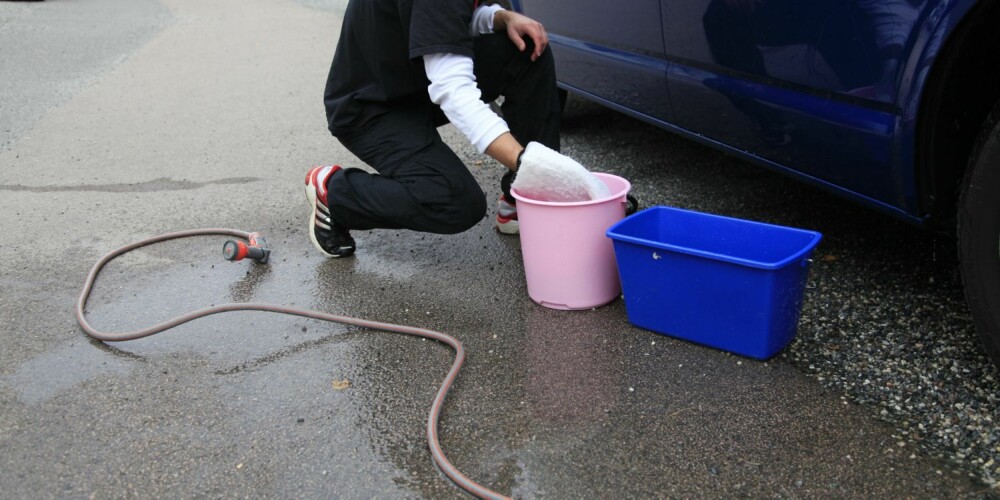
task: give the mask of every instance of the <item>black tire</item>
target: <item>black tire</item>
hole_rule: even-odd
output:
[[[986,351],[996,365],[1000,368],[1000,102],[998,102],[984,124],[972,152],[958,208],[957,229],[962,274],[966,296],[979,336]]]

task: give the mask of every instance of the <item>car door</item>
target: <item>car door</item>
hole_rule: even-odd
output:
[[[556,61],[558,78],[562,85],[603,100],[615,107],[667,121],[671,118],[669,97],[666,82],[667,63],[664,57],[660,0],[632,0],[623,3],[600,0],[521,0],[513,2],[515,7],[543,24],[549,34]]]
[[[662,0],[663,24],[666,57],[672,62],[668,77],[676,123],[684,129],[758,157],[775,167],[790,169],[820,183],[831,184],[896,207],[905,205],[906,185],[899,174],[892,142],[899,116],[893,93],[900,55],[916,22],[921,0]]]

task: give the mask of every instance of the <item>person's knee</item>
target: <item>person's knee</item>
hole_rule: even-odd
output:
[[[552,50],[548,45],[536,61],[532,61],[531,58],[535,50],[535,43],[531,38],[526,36],[522,38],[525,45],[524,50],[519,50],[512,40],[504,34],[497,33],[495,34],[482,35],[476,39],[479,44],[479,49],[477,52],[477,57],[481,57],[498,58],[504,60],[508,60],[512,58],[518,59],[526,63],[537,63],[542,60],[553,61]]]
[[[439,226],[441,234],[457,234],[470,229],[477,224],[485,217],[487,209],[485,195],[477,185],[476,189],[467,190],[450,200],[447,208],[441,212],[441,218]]]
[[[485,195],[479,188],[472,192],[467,192],[461,199],[457,207],[459,215],[455,221],[455,232],[463,232],[471,228],[480,222],[485,217],[487,210]]]
[[[555,72],[555,62],[551,46],[546,46],[545,50],[541,54],[533,63],[546,72],[554,74]]]
[[[535,50],[535,44],[531,38],[525,37],[525,49],[521,53],[521,57],[527,59],[528,62],[542,68],[554,68],[554,59],[551,46],[547,45],[537,59],[531,62],[531,57]]]

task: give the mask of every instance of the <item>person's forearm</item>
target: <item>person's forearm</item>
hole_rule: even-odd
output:
[[[471,57],[445,53],[427,55],[423,56],[427,77],[431,81],[427,92],[434,103],[439,105],[452,124],[461,131],[480,152],[485,152],[486,148],[500,135],[509,131],[508,125],[481,100],[481,93],[476,84],[474,74],[474,63]]]
[[[516,171],[517,167],[517,158],[524,148],[509,132],[499,136],[486,148],[485,153],[492,158],[496,160],[512,171]]]

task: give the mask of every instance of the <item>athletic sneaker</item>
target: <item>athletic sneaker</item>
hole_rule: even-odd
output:
[[[498,209],[496,219],[496,226],[498,231],[504,234],[509,234],[513,235],[519,233],[519,224],[517,214],[516,205],[507,201],[505,195],[501,194],[498,200]]]
[[[329,257],[335,258],[351,256],[355,251],[356,247],[354,240],[346,229],[340,226],[331,219],[327,201],[327,194],[326,182],[330,175],[341,169],[341,166],[316,166],[310,170],[305,179],[307,200],[312,208],[310,215],[308,231],[312,242],[320,252]]]

